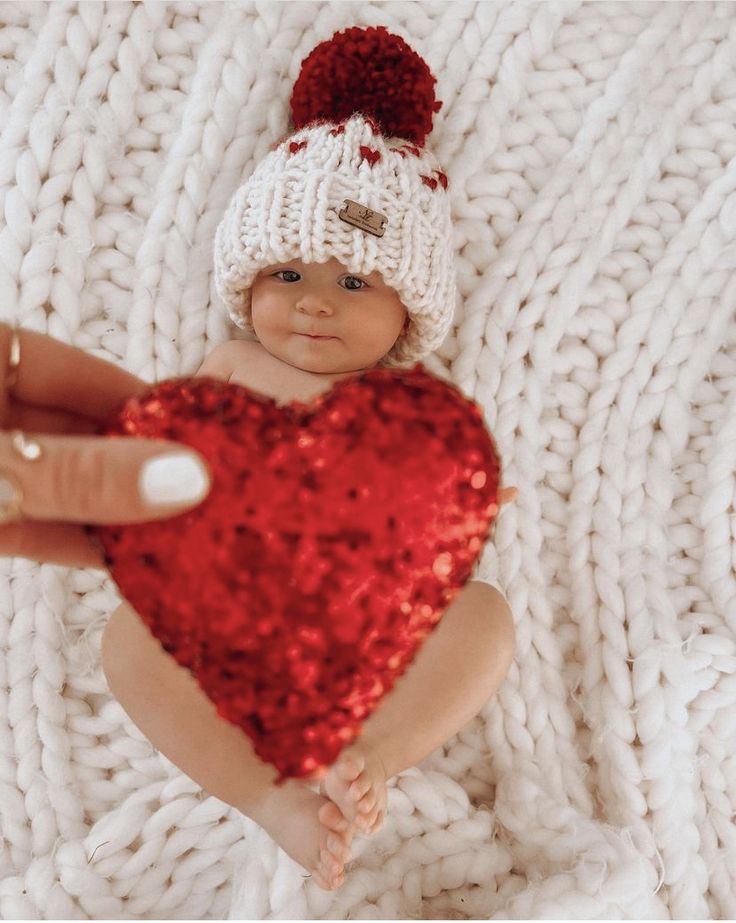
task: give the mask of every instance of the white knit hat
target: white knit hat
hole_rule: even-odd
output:
[[[290,101],[296,131],[276,146],[235,193],[216,231],[214,249],[215,285],[235,324],[253,333],[250,288],[257,273],[266,266],[298,258],[307,263],[323,263],[335,256],[351,273],[366,275],[376,270],[398,294],[409,315],[409,325],[379,364],[384,367],[407,367],[419,361],[442,344],[453,319],[456,296],[453,236],[446,177],[433,155],[420,146],[431,127],[432,116],[441,106],[431,89],[435,81],[423,60],[400,38],[378,27],[348,29],[316,47],[304,61]]]

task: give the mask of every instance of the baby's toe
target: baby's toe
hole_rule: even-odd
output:
[[[365,766],[365,759],[361,754],[350,751],[346,751],[341,754],[336,762],[335,767],[339,776],[346,782],[350,782],[358,778],[362,772]]]
[[[367,813],[357,816],[356,825],[361,832],[368,833],[372,825],[374,819],[371,813]]]
[[[344,881],[344,876],[333,876],[329,874],[316,872],[315,877],[316,881],[322,889],[328,891],[335,891]]]
[[[358,825],[361,832],[367,836],[371,836],[379,830],[383,825],[385,816],[385,812],[378,808],[375,809],[365,814],[360,816]]]
[[[321,870],[321,866],[312,870],[311,874],[312,878],[318,886],[324,890],[334,890],[329,880]]]
[[[343,834],[349,834],[351,825],[345,817],[337,804],[332,801],[326,801],[320,808],[318,812],[318,816],[321,823],[330,830]]]
[[[377,814],[373,822],[367,832],[367,836],[371,836],[379,831],[383,827],[385,819],[385,812],[381,810]]]
[[[336,862],[344,864],[352,858],[351,850],[343,838],[336,834],[330,833],[327,838],[327,848]]]
[[[350,786],[348,790],[348,795],[355,803],[359,802],[371,791],[372,787],[371,781],[366,774],[361,774]]]
[[[319,869],[320,873],[325,880],[332,883],[344,873],[344,863],[333,856],[328,849],[322,849],[320,856]]]
[[[329,880],[330,880],[338,876],[343,870],[343,864],[333,857],[326,849],[323,854],[323,857],[320,862],[320,868],[324,876]]]
[[[377,803],[377,796],[374,790],[370,790],[359,802],[357,806],[358,812],[361,814],[365,814],[373,811]]]

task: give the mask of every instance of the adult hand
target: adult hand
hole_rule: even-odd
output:
[[[174,516],[202,502],[211,488],[211,475],[205,460],[191,448],[169,441],[92,435],[114,407],[152,387],[132,374],[74,347],[33,331],[18,330],[21,347],[17,376],[11,388],[7,387],[12,328],[0,322],[0,556],[19,556],[46,563],[105,569],[104,553],[97,539],[85,532],[84,524],[110,524],[142,522]],[[200,465],[193,470],[195,479],[199,471],[200,494],[189,501],[172,501],[172,474],[153,469],[151,501],[144,492],[146,463],[165,455],[169,461],[181,451]],[[14,448],[12,431],[17,429],[41,448],[40,458],[27,459]],[[22,497],[10,522],[3,513],[17,486]]]

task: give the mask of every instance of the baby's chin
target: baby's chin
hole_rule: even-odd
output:
[[[370,369],[379,367],[380,361],[367,362],[359,357],[352,357],[345,354],[344,345],[338,340],[334,343],[329,342],[321,343],[295,334],[284,343],[271,344],[271,348],[257,337],[255,339],[271,356],[299,371],[314,375],[329,377],[334,380],[359,375]],[[336,348],[339,348],[339,362],[336,353]]]
[[[352,359],[348,356],[342,355],[339,361],[335,361],[335,356],[330,354],[334,349],[334,344],[317,342],[312,344],[306,342],[305,348],[300,345],[296,350],[292,349],[285,350],[283,361],[302,371],[314,374],[336,377],[357,374],[376,365],[376,363],[368,364],[358,358]]]

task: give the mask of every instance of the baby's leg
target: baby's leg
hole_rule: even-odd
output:
[[[465,585],[444,614],[438,625],[424,642],[412,664],[379,706],[368,718],[356,743],[343,750],[323,781],[321,791],[336,803],[347,820],[370,834],[380,827],[387,805],[386,780],[423,760],[462,729],[479,712],[501,684],[512,662],[515,648],[513,618],[506,600],[499,591],[483,582],[472,581]]]
[[[198,685],[192,674],[167,654],[132,608],[124,602],[110,618],[101,642],[103,666],[110,688],[133,722],[157,749],[211,794],[238,809],[264,828],[292,858],[314,874],[318,884],[328,890],[339,881],[355,828],[344,823],[338,806],[297,779],[275,789],[276,770],[258,758],[246,733],[218,715],[215,706]]]

